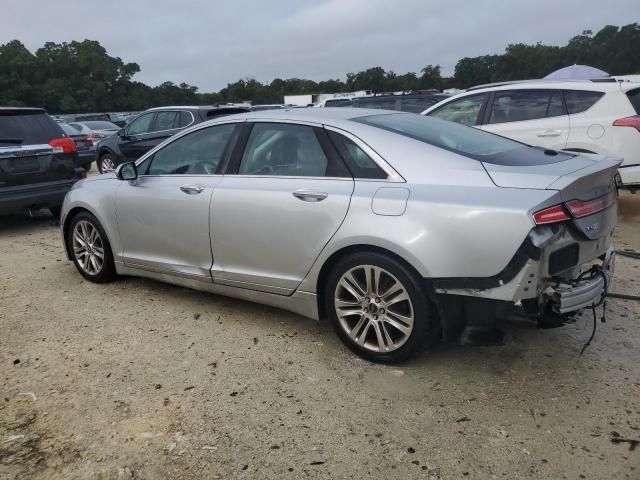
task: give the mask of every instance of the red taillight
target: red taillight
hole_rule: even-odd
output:
[[[49,146],[53,147],[54,153],[72,153],[77,151],[77,149],[74,140],[68,137],[59,138],[53,139],[49,141]]]
[[[630,127],[634,128],[640,132],[640,115],[636,115],[615,120],[613,123],[613,126],[617,126]]]
[[[533,219],[537,225],[546,224],[567,220],[570,218],[562,205],[554,205],[556,206],[549,207],[539,211],[533,214]]]
[[[601,211],[613,205],[616,201],[617,197],[615,192],[610,192],[610,193],[600,197],[586,201],[577,200],[573,200],[566,203],[568,209],[575,218],[579,218],[591,215]]]

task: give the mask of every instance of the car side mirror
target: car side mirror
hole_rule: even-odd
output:
[[[121,129],[117,131],[117,135],[121,138],[126,138],[126,130],[125,128],[121,128]]]
[[[124,181],[128,181],[137,179],[137,170],[135,162],[128,162],[122,164],[117,167],[115,171],[117,178]]]

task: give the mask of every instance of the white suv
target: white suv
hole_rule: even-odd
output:
[[[537,80],[499,84],[476,87],[438,103],[421,113],[490,131],[529,144],[552,149],[621,157],[625,160],[619,168],[622,186],[640,187],[640,83],[613,79],[586,81],[551,81]]]

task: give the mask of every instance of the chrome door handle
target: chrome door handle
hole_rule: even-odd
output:
[[[181,191],[187,194],[191,195],[195,195],[201,193],[206,187],[202,185],[184,185],[179,187]]]
[[[539,134],[537,134],[537,137],[557,137],[561,135],[561,132],[557,130],[547,130]]]
[[[314,191],[308,190],[297,190],[291,193],[293,196],[303,201],[312,202],[318,202],[324,200],[329,195],[325,192]]]

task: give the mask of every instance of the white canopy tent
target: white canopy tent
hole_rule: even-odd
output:
[[[572,65],[556,70],[543,78],[547,80],[586,80],[611,77],[607,72],[606,72],[597,68],[585,65]]]

